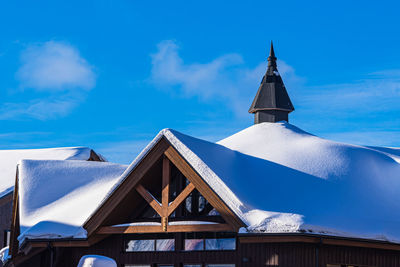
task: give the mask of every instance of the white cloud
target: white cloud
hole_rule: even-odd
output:
[[[89,90],[95,87],[96,80],[96,76],[91,65],[82,57],[76,48],[66,43],[62,42],[49,41],[44,43],[31,45],[26,48],[21,54],[21,65],[16,74],[16,78],[19,83],[19,88],[23,89],[13,94],[22,100],[18,102],[9,101],[0,105],[0,120],[5,120],[25,118],[30,118],[42,120],[54,119],[68,115],[72,110],[84,101]]]
[[[57,96],[57,97],[42,99],[34,99],[28,102],[18,103],[7,103],[3,104],[0,108],[0,120],[5,120],[19,118],[32,118],[40,120],[57,119],[55,118],[63,117],[67,115],[82,101],[79,96],[73,97],[67,95]]]
[[[77,88],[89,90],[95,86],[95,76],[93,69],[84,58],[81,57],[78,50],[71,45],[60,42],[50,41],[39,45],[31,45],[22,53],[21,57],[22,65],[18,71],[16,76],[23,88],[32,88],[36,90],[63,90]]]
[[[326,136],[337,140],[360,143],[398,144],[399,137],[398,126],[400,122],[400,69],[378,71],[368,74],[364,78],[345,83],[329,84],[324,84],[317,86],[310,86],[306,84],[306,78],[296,75],[294,68],[278,59],[278,68],[296,109],[290,118],[296,118],[294,122],[315,133],[319,132]],[[247,111],[255,94],[266,68],[266,62],[263,62],[252,68],[247,67],[241,55],[237,54],[226,54],[204,63],[188,63],[179,54],[179,46],[173,41],[168,40],[159,43],[156,53],[152,55],[151,81],[158,87],[167,89],[174,94],[181,94],[187,97],[198,97],[204,101],[219,101],[223,103],[240,117],[249,117]],[[364,139],[360,137],[361,133],[365,133]],[[354,129],[362,125],[363,129]]]
[[[259,64],[253,68],[247,68],[241,55],[237,54],[226,54],[205,63],[185,63],[178,53],[179,48],[175,42],[170,40],[166,40],[158,44],[158,49],[156,53],[152,55],[152,60],[151,81],[157,86],[163,88],[174,89],[188,97],[197,96],[205,101],[212,98],[225,102],[237,115],[242,116],[247,115],[247,111],[259,85],[261,79],[266,70],[266,63],[264,62]],[[285,83],[290,84],[293,82],[300,82],[301,78],[296,75],[291,67],[280,60],[280,72],[285,78]]]
[[[316,110],[323,106],[322,112],[350,112],[354,115],[376,112],[392,111],[400,111],[400,70],[392,70],[388,71],[380,71],[368,75],[363,79],[348,83],[342,83],[301,88],[302,94],[298,96],[298,103],[307,108]]]

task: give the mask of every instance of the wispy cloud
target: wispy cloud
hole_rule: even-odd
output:
[[[398,69],[378,71],[369,74],[349,82],[333,84],[323,84],[316,86],[307,85],[307,79],[297,75],[294,68],[283,61],[278,61],[278,68],[294,103],[296,111],[293,117],[297,119],[295,123],[305,126],[311,131],[317,130],[327,137],[342,141],[361,143],[377,139],[375,143],[385,145],[399,145],[400,133],[400,73]],[[185,97],[197,97],[205,101],[219,101],[231,109],[239,117],[248,116],[247,110],[256,92],[257,88],[266,68],[265,61],[250,68],[240,54],[228,54],[222,55],[208,62],[198,63],[187,62],[179,55],[179,47],[174,41],[166,40],[158,44],[157,50],[152,56],[151,81],[159,88],[164,88],[175,94],[179,94]],[[362,133],[368,136],[361,138]],[[354,125],[358,125],[358,129],[354,129]],[[387,138],[382,138],[387,132]],[[360,121],[365,123],[356,124]],[[363,129],[359,125],[364,125]]]
[[[95,75],[92,67],[85,59],[81,57],[78,50],[74,47],[66,43],[51,41],[48,42],[29,46],[26,50],[22,52],[21,59],[22,65],[15,75],[20,82],[21,87],[26,88],[32,88],[36,90],[46,90],[50,91],[59,90],[68,90],[77,88],[89,90],[93,88],[95,84]]]
[[[19,118],[32,118],[40,120],[54,119],[68,115],[73,109],[83,101],[81,94],[72,95],[64,94],[58,96],[42,99],[34,99],[27,102],[21,103],[7,103],[3,104],[0,108],[0,120],[5,120]]]
[[[177,92],[182,94],[186,97],[191,97],[196,96],[206,101],[210,99],[219,100],[225,102],[238,116],[245,115],[255,93],[255,89],[258,85],[266,69],[265,61],[252,68],[247,67],[241,55],[235,53],[222,55],[209,62],[201,63],[186,63],[179,54],[179,48],[175,41],[167,40],[158,44],[157,48],[157,52],[152,55],[152,61],[151,80],[157,87],[162,88],[173,89]],[[293,68],[283,62],[280,62],[280,67],[281,74],[285,76],[288,83],[293,82],[298,82],[302,79],[296,75]]]
[[[19,83],[19,90],[14,94],[21,97],[26,101],[16,102],[9,102],[3,103],[0,107],[0,120],[16,119],[23,118],[32,118],[41,120],[54,119],[68,115],[73,109],[85,100],[88,91],[95,87],[96,80],[96,76],[91,65],[82,57],[77,49],[71,45],[63,42],[50,41],[44,43],[29,45],[21,54],[21,65],[16,74],[16,78]]]
[[[396,110],[400,109],[399,100],[400,102],[400,70],[392,70],[388,71],[381,71],[366,75],[365,78],[348,83],[344,83],[307,87],[303,89],[303,96],[299,100],[300,102],[304,102],[305,105],[312,107],[318,104],[323,104],[327,109],[356,110],[362,112],[370,113],[371,111]]]

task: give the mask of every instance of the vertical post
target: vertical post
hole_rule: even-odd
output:
[[[163,213],[162,220],[162,225],[163,231],[167,231],[168,220],[168,216],[169,196],[170,174],[170,163],[169,159],[165,156],[163,157],[162,176],[162,215]]]
[[[17,237],[18,237],[20,233],[19,216],[19,201],[18,197],[19,193],[19,164],[17,164],[16,170],[15,185],[13,194],[12,215],[12,221],[10,231],[11,229],[10,238],[9,251],[9,255],[11,255],[11,258],[15,258],[17,256],[19,247],[19,243]]]

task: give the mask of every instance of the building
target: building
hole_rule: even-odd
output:
[[[373,267],[400,266],[400,193],[400,149],[358,146],[329,141],[308,133],[288,123],[289,114],[294,108],[278,71],[272,46],[267,71],[249,111],[256,117],[254,125],[216,143],[209,142],[169,129],[162,130],[128,167],[110,163],[23,160],[19,166],[13,201],[13,217],[10,248],[7,266],[76,266],[82,255],[93,254],[103,255],[115,259],[120,266],[183,267],[245,267],[250,266],[325,267],[354,266]],[[53,192],[49,197],[43,192]]]
[[[47,159],[70,160],[104,161],[101,155],[97,154],[94,150],[86,147],[65,147],[63,148],[31,149],[7,150],[0,150],[0,227],[0,247],[2,248],[8,245],[10,232],[12,208],[12,195],[14,188],[16,173],[16,167],[18,162],[23,159]]]

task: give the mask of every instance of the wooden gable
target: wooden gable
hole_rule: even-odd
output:
[[[109,197],[96,212],[86,223],[84,227],[88,232],[89,236],[93,234],[98,234],[102,235],[124,233],[152,233],[173,232],[236,231],[245,224],[243,223],[215,193],[182,157],[169,143],[166,139],[162,138],[159,141],[128,175],[127,177]],[[184,224],[170,224],[169,219],[172,215],[191,193],[198,191],[217,212],[223,218],[223,222],[204,224],[199,223],[195,224],[186,223]],[[159,219],[160,225],[128,225],[131,211],[136,210],[146,205],[150,206],[154,211]],[[188,181],[187,185],[176,195],[174,199],[170,199],[171,173],[171,168],[176,168]],[[156,196],[154,189],[159,189],[159,194]],[[161,183],[154,182],[161,177]],[[114,226],[117,224],[126,224],[121,226]]]

